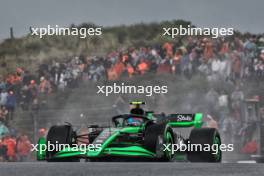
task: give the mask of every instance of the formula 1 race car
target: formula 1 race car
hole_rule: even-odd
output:
[[[88,129],[94,129],[86,134],[78,134],[73,129],[72,125],[69,124],[57,126],[52,126],[49,130],[46,138],[40,138],[38,144],[38,151],[37,156],[38,160],[55,161],[79,161],[82,157],[88,161],[115,161],[123,159],[126,160],[142,160],[167,161],[180,160],[194,162],[221,162],[222,154],[220,149],[221,139],[217,130],[213,128],[202,128],[202,113],[190,114],[172,114],[168,115],[162,114],[155,114],[152,112],[146,112],[140,108],[141,102],[131,102],[136,107],[131,110],[130,114],[117,115],[112,118],[112,125],[103,127],[96,125],[89,126]],[[217,149],[216,151],[208,150],[191,151],[189,150],[180,150],[184,143],[189,146],[192,144],[196,146],[215,145]],[[56,145],[65,144],[65,148],[56,147],[51,150],[47,150],[47,145]],[[187,134],[182,133],[180,129],[189,129]],[[86,143],[81,147],[75,147],[79,142]]]

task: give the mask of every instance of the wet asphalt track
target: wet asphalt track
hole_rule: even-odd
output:
[[[189,176],[218,176],[222,175],[227,176],[260,176],[264,175],[264,164],[233,164],[229,163],[225,164],[192,163],[138,163],[134,162],[124,163],[55,163],[37,162],[32,163],[0,163],[0,176],[61,176],[59,175],[68,176],[85,176],[89,175],[104,176],[135,176],[156,175],[161,176],[165,175],[171,176],[175,175],[180,176],[180,175]]]

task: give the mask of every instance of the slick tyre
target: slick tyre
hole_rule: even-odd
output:
[[[148,126],[145,131],[144,140],[144,144],[145,148],[152,152],[156,154],[158,158],[157,157],[158,161],[172,161],[173,159],[173,155],[171,151],[164,151],[164,144],[172,146],[170,145],[174,144],[174,134],[172,128],[168,126],[168,125],[164,123],[165,124],[153,124]]]
[[[222,157],[222,153],[220,149],[221,141],[220,135],[219,134],[217,130],[213,128],[203,128],[199,129],[193,129],[191,132],[189,139],[190,144],[194,146],[193,144],[198,144],[203,150],[204,146],[209,146],[210,148],[209,152],[208,150],[204,151],[205,150],[199,151],[188,151],[187,154],[187,159],[191,162],[221,162]]]
[[[74,132],[71,126],[69,125],[62,125],[60,126],[52,126],[49,131],[47,135],[47,141],[46,143],[48,147],[48,145],[52,145],[67,144],[72,145],[74,137]],[[68,162],[77,161],[80,159],[70,158],[53,158],[56,153],[58,152],[55,147],[55,149],[54,150],[46,152],[47,161],[50,162]]]

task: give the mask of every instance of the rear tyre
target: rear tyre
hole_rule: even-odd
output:
[[[220,135],[219,134],[217,130],[213,128],[203,128],[199,129],[193,129],[191,132],[189,139],[190,144],[201,144],[203,150],[201,151],[188,151],[187,157],[190,162],[221,162],[222,157],[222,153],[220,149],[221,141]],[[205,147],[205,146],[210,147],[210,148],[209,152],[208,150],[204,151]]]
[[[47,139],[46,143],[48,147],[49,144],[53,145],[66,144],[72,145],[74,141],[74,132],[71,126],[69,125],[62,125],[60,126],[52,126],[49,131],[47,135]],[[48,162],[70,162],[79,161],[79,159],[77,158],[70,158],[72,157],[64,158],[54,158],[53,159],[54,155],[59,151],[55,149],[55,150],[46,152],[46,157]]]
[[[144,144],[145,148],[154,153],[157,155],[159,161],[172,161],[174,156],[172,153],[171,148],[172,144],[174,144],[174,134],[172,128],[170,127],[166,124],[152,124],[147,127],[145,131],[144,142]],[[168,145],[170,149],[170,152],[169,150],[165,150],[164,152],[164,144]]]

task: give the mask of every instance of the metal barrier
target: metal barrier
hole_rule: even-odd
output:
[[[18,129],[18,131],[26,132],[32,138],[35,143],[37,140],[38,129],[43,128],[48,128],[53,125],[59,124],[63,124],[65,122],[69,122],[73,124],[78,126],[82,125],[98,123],[104,123],[110,121],[112,116],[117,115],[112,107],[102,107],[100,108],[75,109],[74,108],[70,109],[50,109],[35,111],[17,111],[15,114],[15,118],[13,126]]]

